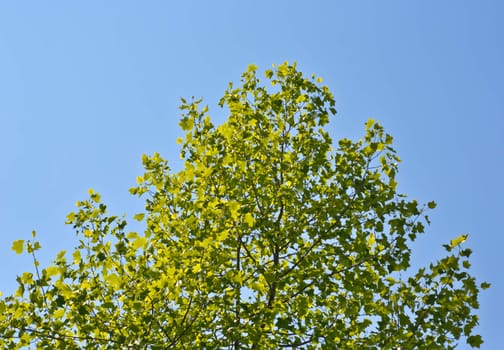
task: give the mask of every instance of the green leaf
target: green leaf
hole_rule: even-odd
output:
[[[471,347],[480,348],[481,344],[483,344],[483,340],[481,336],[479,335],[472,335],[474,336],[470,336],[467,338],[467,342]]]
[[[486,289],[490,288],[491,284],[487,282],[482,282],[481,285],[481,289],[485,290]]]
[[[278,328],[283,329],[287,328],[290,325],[291,319],[287,317],[285,318],[280,318],[278,319],[276,324]]]

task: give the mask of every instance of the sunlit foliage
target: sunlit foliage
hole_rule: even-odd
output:
[[[61,252],[49,267],[40,267],[36,255],[41,246],[35,239],[14,241],[12,248],[17,253],[25,252],[34,259],[34,269],[19,276],[17,292],[0,300],[0,347],[4,349],[34,348],[49,349],[453,349],[461,341],[478,348],[483,339],[472,331],[477,324],[478,292],[490,285],[478,283],[468,271],[471,250],[460,246],[467,237],[463,235],[446,244],[446,256],[424,268],[413,271],[410,266],[410,246],[430,221],[425,212],[435,207],[434,201],[423,205],[397,192],[396,174],[400,160],[391,144],[393,140],[376,121],[368,120],[361,140],[342,139],[334,144],[326,128],[331,116],[336,113],[333,96],[317,77],[306,78],[295,66],[284,63],[265,72],[266,86],[261,82],[253,65],[243,74],[240,87],[230,85],[219,104],[230,112],[226,123],[214,126],[200,100],[182,101],[180,127],[187,133],[176,141],[181,145],[182,170],[174,172],[159,154],[143,157],[144,175],[137,178],[138,185],[129,192],[145,199],[145,211],[133,217],[146,225],[143,232],[128,232],[125,218],[109,215],[98,193],[90,190],[88,199],[78,202],[78,209],[67,216],[68,224],[74,227],[78,240],[72,253]]]

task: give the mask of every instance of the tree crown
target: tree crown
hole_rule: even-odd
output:
[[[316,77],[306,78],[295,66],[285,63],[264,72],[269,85],[262,85],[254,65],[248,67],[238,88],[231,83],[219,103],[230,111],[228,120],[214,127],[201,100],[182,100],[180,126],[187,134],[179,140],[184,167],[175,173],[160,155],[143,156],[145,174],[137,178],[138,185],[130,190],[131,194],[145,197],[145,212],[134,215],[134,219],[146,223],[144,232],[128,232],[125,217],[109,216],[99,194],[90,189],[89,199],[78,202],[78,210],[69,214],[67,223],[75,228],[79,243],[69,257],[62,251],[50,266],[40,269],[35,254],[41,245],[36,241],[15,241],[12,248],[18,253],[24,251],[33,256],[36,271],[18,276],[19,290],[0,301],[0,345],[11,350],[34,344],[39,348],[72,349],[164,349],[168,348],[247,349],[297,348],[302,349],[416,349],[453,349],[462,336],[472,347],[479,347],[483,340],[472,331],[477,324],[478,292],[490,284],[478,284],[468,271],[471,250],[460,246],[468,236],[461,236],[446,244],[447,256],[417,271],[410,271],[410,245],[430,221],[425,212],[435,207],[434,201],[423,205],[398,193],[395,178],[400,160],[392,146],[393,138],[373,119],[366,123],[364,137],[357,141],[342,138],[335,145],[325,127],[336,112],[333,95]]]

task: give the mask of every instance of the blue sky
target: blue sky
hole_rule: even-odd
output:
[[[482,280],[492,282],[492,288],[481,295],[480,332],[485,338],[485,349],[498,349],[504,341],[502,251],[504,236],[500,219],[503,214],[504,88],[503,3],[496,0],[464,1],[183,1],[152,1],[40,1],[36,2],[6,1],[0,3],[0,252],[0,288],[5,294],[16,289],[15,275],[32,268],[29,257],[16,255],[10,249],[13,239],[28,239],[34,228],[44,248],[40,258],[47,263],[60,249],[72,250],[76,236],[64,224],[66,214],[74,209],[75,201],[85,198],[88,187],[99,191],[112,213],[132,215],[142,209],[142,202],[130,196],[128,190],[142,173],[141,154],[158,151],[176,167],[179,149],[174,140],[182,134],[177,125],[179,97],[203,97],[214,120],[223,121],[226,115],[215,107],[229,81],[235,81],[251,62],[263,70],[286,60],[295,61],[306,74],[317,73],[334,93],[339,111],[330,127],[333,137],[359,137],[368,118],[378,119],[395,138],[397,150],[403,161],[399,178],[399,190],[421,201],[437,200],[438,208],[430,214],[433,223],[414,247],[415,262],[424,263],[442,257],[442,244],[464,232],[471,234],[467,245],[473,249],[473,272]]]

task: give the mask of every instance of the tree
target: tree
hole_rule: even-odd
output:
[[[61,251],[50,266],[41,269],[35,254],[41,245],[35,240],[13,242],[13,250],[33,255],[35,270],[18,276],[18,292],[0,301],[0,346],[8,350],[31,346],[43,349],[282,349],[454,349],[462,338],[473,347],[479,347],[483,339],[472,332],[478,321],[475,311],[479,292],[490,284],[480,283],[468,272],[471,250],[461,246],[467,235],[460,236],[446,245],[447,255],[425,268],[410,271],[410,245],[430,221],[425,211],[435,208],[435,202],[422,205],[397,192],[396,176],[399,159],[392,145],[392,139],[376,121],[367,121],[363,140],[341,139],[335,146],[324,127],[335,112],[333,94],[314,77],[306,78],[294,66],[285,63],[264,72],[272,86],[262,86],[253,64],[242,76],[242,85],[236,88],[231,84],[218,104],[229,109],[229,120],[216,128],[199,100],[183,101],[180,125],[185,132],[185,139],[179,138],[184,169],[173,173],[161,155],[143,156],[145,174],[137,179],[138,186],[129,190],[132,194],[145,197],[145,211],[133,217],[146,225],[143,233],[128,232],[125,217],[109,216],[99,194],[90,189],[90,198],[78,203],[78,210],[69,214],[67,223],[74,226],[79,241],[70,257]]]

